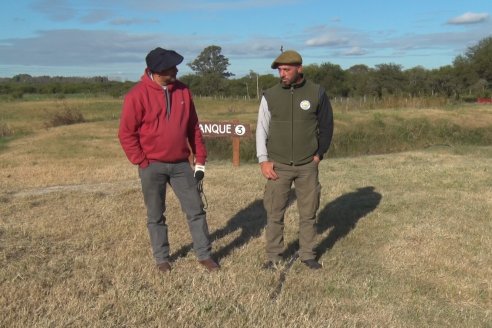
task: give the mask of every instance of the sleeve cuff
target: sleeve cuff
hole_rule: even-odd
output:
[[[144,169],[149,166],[149,161],[148,159],[144,159],[139,165],[140,168]]]
[[[258,161],[259,163],[263,162],[268,161],[268,156],[264,155],[262,155],[258,157]]]
[[[195,159],[195,163],[199,163],[203,165],[205,165],[206,161],[206,157],[196,157]]]

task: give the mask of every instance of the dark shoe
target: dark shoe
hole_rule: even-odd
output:
[[[309,259],[309,260],[300,261],[304,264],[309,268],[314,270],[321,269],[322,267],[322,265],[317,262],[317,261],[313,259]]]
[[[171,270],[171,264],[170,266],[169,262],[165,262],[158,264],[157,267],[158,270],[164,273],[172,271]]]
[[[269,260],[262,265],[262,269],[264,270],[268,270],[273,271],[277,269],[280,264],[280,262],[278,261],[273,261]]]
[[[220,269],[220,268],[219,264],[214,261],[213,259],[209,258],[204,260],[199,260],[198,262],[203,266],[210,272],[216,271]]]

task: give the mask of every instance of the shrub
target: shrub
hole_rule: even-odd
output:
[[[49,115],[47,122],[45,123],[46,127],[54,127],[79,123],[85,122],[85,118],[84,118],[82,113],[77,109],[71,108],[66,106],[65,108]]]
[[[8,124],[4,122],[0,122],[0,137],[6,137],[14,135],[14,131]]]
[[[22,90],[19,89],[12,91],[10,94],[11,99],[16,100],[22,99],[24,95],[24,92]]]

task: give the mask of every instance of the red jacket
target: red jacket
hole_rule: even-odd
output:
[[[207,154],[192,97],[188,87],[180,81],[167,85],[170,97],[171,111],[169,118],[166,117],[166,95],[162,87],[153,81],[146,70],[139,83],[132,88],[125,97],[121,116],[118,136],[122,147],[131,163],[140,165],[143,169],[148,166],[149,162],[156,161],[173,163],[187,161],[191,151],[195,154],[197,163],[205,164]]]

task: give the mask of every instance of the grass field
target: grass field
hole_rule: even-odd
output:
[[[199,267],[194,257],[184,216],[172,192],[168,196],[167,213],[174,271],[168,275],[159,274],[153,265],[145,223],[145,212],[136,169],[125,158],[116,139],[117,122],[113,110],[98,110],[82,102],[87,123],[45,129],[42,124],[44,117],[22,102],[15,105],[26,110],[2,110],[3,119],[15,128],[21,128],[29,132],[9,142],[0,154],[0,327],[492,327],[492,307],[492,146],[430,145],[420,150],[378,155],[329,158],[320,164],[320,179],[323,187],[318,218],[318,250],[323,270],[311,272],[297,261],[281,266],[277,272],[263,272],[265,215],[261,203],[264,184],[257,164],[246,164],[234,169],[229,161],[214,161],[207,164],[205,192],[209,206],[207,211],[214,252],[223,269],[216,274],[208,274]],[[474,111],[428,110],[438,119],[449,117],[480,127],[490,120],[490,107]],[[286,213],[286,260],[294,254],[297,241],[297,218],[295,201]],[[336,119],[341,126],[346,120],[363,120],[365,112],[356,112],[354,116]],[[388,117],[418,115],[419,112],[386,111]],[[229,112],[227,104],[212,115]],[[254,107],[245,119],[254,121]]]

